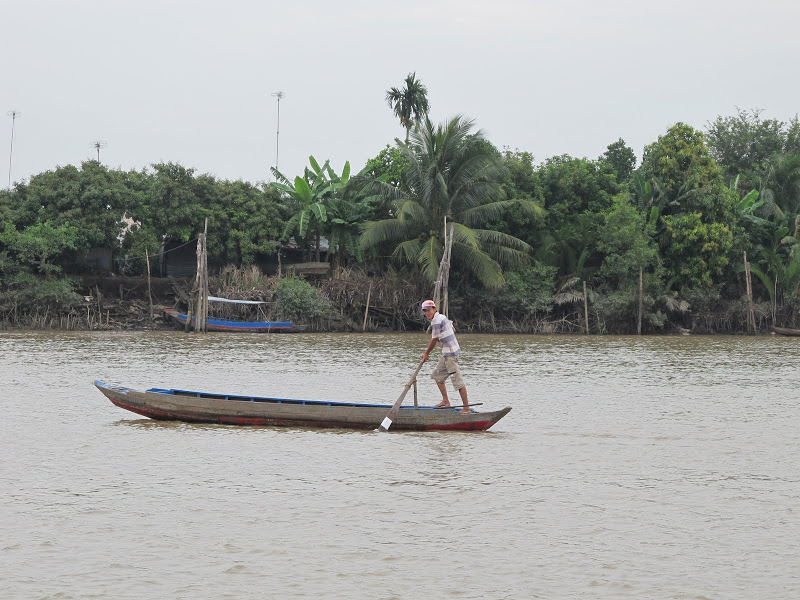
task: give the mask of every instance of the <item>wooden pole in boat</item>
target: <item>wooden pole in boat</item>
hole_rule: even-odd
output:
[[[365,331],[370,303],[372,286],[373,284],[372,280],[370,280],[370,284],[368,292],[363,323],[362,328],[362,332]]]
[[[395,402],[387,415],[381,423],[378,431],[387,432],[391,426],[393,421],[396,417],[403,400],[414,382],[425,360],[421,359],[411,378],[405,386],[403,391]]]
[[[148,249],[145,248],[147,267],[148,294],[151,320],[153,317],[153,305],[151,287],[151,274]]]

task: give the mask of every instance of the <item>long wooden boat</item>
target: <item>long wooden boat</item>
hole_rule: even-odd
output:
[[[787,328],[777,327],[773,326],[772,329],[773,332],[780,335],[791,336],[800,336],[800,330]]]
[[[209,318],[207,326],[208,331],[240,332],[257,333],[294,333],[304,330],[303,326],[295,325],[292,321],[282,322],[255,322],[228,320]],[[164,309],[164,314],[178,324],[185,326],[188,316],[173,309]],[[192,317],[192,323],[194,323],[194,317]]]
[[[116,406],[152,419],[189,422],[264,426],[262,425],[357,429],[377,429],[392,405],[290,399],[220,394],[185,390],[153,388],[142,391],[98,381],[93,384]],[[510,411],[510,406],[497,411],[462,414],[459,407],[441,409],[430,406],[402,406],[392,424],[391,430],[406,430],[429,431],[433,430],[478,431],[487,430]]]

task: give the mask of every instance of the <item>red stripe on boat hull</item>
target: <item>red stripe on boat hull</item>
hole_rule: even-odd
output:
[[[368,430],[377,429],[378,425],[361,424],[349,422],[311,420],[297,420],[251,417],[221,416],[217,418],[203,418],[179,416],[171,412],[153,408],[144,408],[125,403],[117,398],[109,397],[112,403],[121,408],[140,415],[156,420],[180,421],[184,422],[255,426],[304,427],[327,428],[362,429]],[[435,431],[479,431],[488,430],[495,422],[488,420],[486,421],[474,421],[450,424],[405,427],[401,422],[395,421],[392,426],[392,430]]]

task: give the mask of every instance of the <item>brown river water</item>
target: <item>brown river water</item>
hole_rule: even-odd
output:
[[[0,598],[577,598],[800,599],[800,337],[575,337],[461,335],[461,364],[471,400],[490,410],[512,405],[513,411],[487,433],[389,433],[196,425],[150,421],[115,407],[91,385],[94,378],[141,389],[157,386],[312,399],[394,402],[412,373],[427,342],[425,334],[184,335],[178,332],[108,333],[0,332],[0,396],[3,408],[0,432]],[[428,364],[420,377],[420,403],[439,401]]]

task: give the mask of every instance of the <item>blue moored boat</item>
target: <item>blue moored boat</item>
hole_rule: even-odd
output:
[[[232,332],[263,333],[292,333],[302,331],[305,327],[297,325],[290,321],[278,322],[267,321],[261,322],[256,321],[252,322],[208,318],[207,331]],[[187,315],[179,312],[174,309],[164,309],[164,314],[179,324],[185,326],[187,319]],[[196,320],[192,317],[192,324]]]

